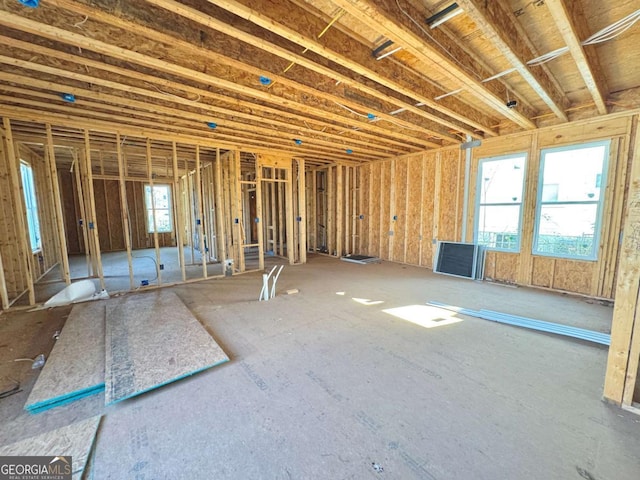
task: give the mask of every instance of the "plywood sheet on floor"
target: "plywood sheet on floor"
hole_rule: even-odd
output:
[[[74,305],[57,341],[28,398],[25,408],[30,411],[42,411],[104,390],[104,367],[105,349],[104,345],[105,319],[105,306],[102,301]]]
[[[107,405],[135,396],[228,361],[228,357],[181,301],[175,293],[168,291],[157,291],[151,293],[127,296],[107,306],[106,335],[106,350],[105,401]]]
[[[80,479],[85,468],[97,431],[101,416],[98,415],[39,435],[34,436],[6,446],[0,447],[0,456],[72,456],[72,471],[74,479]]]

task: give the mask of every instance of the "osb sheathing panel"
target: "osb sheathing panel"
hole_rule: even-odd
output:
[[[360,168],[358,172],[359,180],[359,189],[360,189],[358,197],[363,200],[359,204],[358,214],[361,215],[359,221],[359,252],[356,253],[371,255],[370,250],[369,226],[371,221],[371,213],[369,207],[370,203],[368,198],[371,188],[370,177],[372,168],[370,164]]]
[[[494,279],[499,281],[511,283],[515,283],[517,279],[517,275],[519,264],[519,255],[501,252],[496,252],[495,259],[495,266]]]
[[[81,216],[77,210],[76,199],[75,182],[73,178],[73,174],[69,171],[59,170],[58,172],[65,230],[67,241],[67,251],[71,254],[78,254],[84,251],[81,242],[81,232],[79,232],[77,226]]]
[[[441,180],[439,193],[440,197],[438,240],[456,241],[458,210],[459,206],[458,199],[459,188],[458,183],[460,181],[458,169],[458,160],[459,152],[454,150],[450,150],[441,152]]]
[[[564,259],[557,259],[555,263],[555,271],[553,288],[585,294],[591,294],[591,283],[593,270],[596,266],[596,262],[590,262],[576,261]]]
[[[532,277],[531,281],[532,285],[552,288],[553,284],[555,265],[555,259],[546,257],[534,256],[533,258]]]
[[[484,275],[486,279],[492,280],[496,279],[496,253],[498,252],[492,251],[487,251],[485,257],[485,271]]]
[[[380,201],[381,206],[380,217],[380,257],[386,260],[390,260],[389,249],[389,235],[391,199],[391,187],[392,165],[392,161],[381,162],[381,176]]]
[[[0,208],[0,253],[2,257],[9,300],[14,299],[27,288],[25,279],[19,261],[17,230],[17,222],[15,219],[15,206],[13,200],[11,183],[8,168],[8,163],[4,148],[5,143],[4,138],[0,138],[0,142],[2,142],[2,158],[0,158],[0,198],[3,208]]]
[[[120,195],[119,182],[114,180],[115,181],[105,181],[105,190],[108,219],[110,246],[111,251],[126,250],[122,221],[122,209],[120,203]]]
[[[423,207],[421,200],[423,171],[423,165],[422,156],[408,157],[408,168],[407,172],[408,182],[408,188],[407,192],[408,198],[406,216],[406,258],[403,260],[407,263],[416,265],[420,263],[421,225],[421,211]]]
[[[393,236],[393,260],[397,262],[405,262],[405,242],[407,241],[406,230],[409,221],[414,221],[415,219],[410,220],[407,216],[407,158],[395,160],[394,197],[394,207],[391,212],[391,216],[394,235]],[[396,220],[392,220],[395,215]]]
[[[372,175],[370,189],[368,193],[370,197],[371,212],[369,216],[370,220],[369,231],[370,231],[369,254],[375,256],[380,256],[380,214],[381,210],[380,197],[380,186],[382,162],[376,162],[371,165]]]
[[[422,236],[423,240],[422,245],[421,265],[432,268],[435,244],[434,231],[434,199],[436,194],[435,189],[436,153],[425,153],[422,157],[423,196],[423,200],[421,208],[422,230]]]

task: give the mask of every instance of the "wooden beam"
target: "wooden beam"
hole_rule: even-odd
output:
[[[31,253],[28,230],[26,223],[26,212],[24,206],[24,199],[21,193],[21,177],[18,169],[19,159],[16,155],[15,146],[12,131],[11,123],[8,117],[3,117],[3,126],[5,131],[7,160],[13,198],[15,209],[15,217],[17,221],[16,229],[18,238],[19,254],[24,283],[27,288],[30,306],[35,304],[35,296],[31,266],[29,260]]]
[[[151,226],[153,229],[153,237],[156,260],[156,273],[158,286],[162,286],[162,271],[161,266],[162,262],[160,252],[158,231],[157,230],[155,199],[154,184],[154,176],[152,170],[151,140],[147,139],[146,145],[147,157],[146,155],[147,176],[150,189],[150,193],[152,216],[152,225],[145,224],[147,234]],[[148,223],[148,215],[147,210],[150,206],[145,204],[145,217]]]
[[[615,297],[611,334],[604,388],[604,397],[620,405],[631,405],[632,398],[636,383],[640,353],[640,229],[640,128],[637,115],[634,120],[635,128],[633,148],[630,153],[632,160],[629,176],[630,180],[627,196],[626,212],[623,224],[623,234]]]
[[[50,124],[46,124],[47,150],[48,154],[44,156],[50,173],[53,202],[54,220],[56,224],[56,229],[58,237],[59,255],[61,266],[62,277],[66,285],[71,284],[70,272],[67,248],[67,240],[64,225],[64,221],[59,184],[56,162],[55,151],[51,126]]]
[[[257,156],[255,157],[255,189],[256,211],[256,218],[250,220],[253,222],[257,222],[257,238],[258,246],[259,270],[264,270],[265,266],[264,261],[264,253],[265,249],[264,240],[264,233],[263,222],[264,224],[263,211],[262,174],[262,167]]]
[[[204,278],[208,278],[207,267],[207,255],[205,251],[204,228],[204,220],[205,216],[203,210],[202,189],[200,149],[196,144],[196,151],[195,160],[196,160],[195,171],[196,206],[199,218],[196,218],[196,229],[198,233],[199,247],[201,256],[202,272]]]
[[[286,233],[287,255],[291,265],[295,264],[295,257],[296,245],[294,245],[294,216],[293,193],[293,166],[289,163],[289,168],[285,170],[285,177],[287,181],[285,184],[285,211],[284,216],[286,220]],[[279,221],[282,222],[282,217]]]
[[[231,81],[216,77],[209,73],[205,73],[127,49],[53,26],[45,24],[5,11],[0,17],[0,24],[49,39],[73,45],[82,45],[84,50],[89,50],[127,62],[194,81],[211,86],[272,103],[287,108],[295,108],[301,112],[309,112],[321,117],[335,116],[340,121],[345,121],[345,117],[330,112],[303,104],[272,94],[265,90],[256,89]],[[120,28],[127,26],[138,32],[144,30],[147,36],[152,35],[155,40],[164,41],[167,45],[181,44],[180,40],[170,36],[165,36],[154,30],[145,28],[141,25],[128,23],[116,17],[106,15],[98,10],[92,9],[94,19],[98,16]],[[433,147],[440,145],[401,133],[392,133],[387,129],[371,125],[369,121],[360,120],[355,122],[368,125],[370,130],[378,130],[382,136],[392,135],[397,138]],[[343,103],[354,108],[362,108],[361,106],[344,98],[315,91],[296,83],[296,89],[332,102]],[[260,75],[264,70],[249,67],[239,61],[233,62],[223,58],[217,59],[234,67],[243,69],[254,75]],[[212,51],[203,49],[203,56],[218,56]],[[183,42],[191,51],[199,49],[193,45]],[[291,83],[282,77],[280,83]],[[416,130],[421,128],[413,125]]]
[[[211,111],[221,118],[227,118],[232,110],[233,116],[247,123],[255,123],[256,117],[269,118],[270,124],[286,129],[294,125],[297,130],[312,135],[324,130],[323,137],[341,141],[348,138],[350,143],[364,147],[384,149],[376,144],[381,140],[373,135],[364,135],[359,130],[358,135],[369,140],[365,142],[353,137],[354,131],[339,135],[328,130],[335,125],[335,120],[325,121],[321,118],[312,118],[307,115],[301,115],[230,97],[140,72],[129,70],[94,60],[0,35],[0,43],[46,57],[70,62],[103,72],[113,73],[123,78],[132,78],[140,80],[156,88],[150,90],[107,80],[101,75],[91,76],[40,65],[32,62],[20,62],[21,67],[33,69],[44,69],[46,72],[60,76],[64,79],[74,79],[132,93],[157,100],[166,101],[169,96],[158,88],[182,93],[183,96],[171,96],[171,102],[191,107],[197,106],[202,103],[201,108],[211,115]],[[92,90],[79,89],[75,86],[63,86],[55,82],[39,81],[32,78],[0,72],[0,78],[16,83],[49,89],[54,92],[65,91],[75,92],[79,96],[87,94],[99,98]],[[186,97],[192,95],[202,100],[207,99],[214,103],[196,102]],[[277,119],[278,118],[290,119],[288,123]],[[251,113],[246,113],[244,109],[250,109]],[[397,143],[398,148],[403,144]]]
[[[2,259],[2,255],[0,252],[0,295],[1,305],[3,310],[7,310],[10,306],[7,288],[7,285],[5,277],[4,266]]]
[[[370,0],[332,0],[336,5],[342,8],[381,35],[391,40],[444,76],[460,82],[460,87],[466,89],[489,107],[521,127],[527,129],[534,129],[537,125],[530,119],[535,113],[527,111],[522,104],[516,110],[506,106],[506,91],[500,82],[482,83],[480,79],[492,76],[487,72],[478,66],[478,62],[447,36],[434,29],[430,34],[438,43],[427,37],[407,16],[416,19],[422,16],[410,3],[403,3],[402,10],[408,15],[399,12],[395,2],[374,2]]]
[[[251,2],[252,7],[233,0],[208,0],[213,4],[237,15],[287,39],[325,58],[358,74],[375,81],[381,85],[424,104],[446,116],[432,114],[404,101],[386,94],[375,88],[369,87],[352,76],[348,76],[299,54],[292,53],[288,50],[189,7],[180,4],[172,0],[146,0],[149,2],[262,49],[303,67],[319,73],[372,96],[452,129],[473,135],[478,135],[468,125],[495,136],[488,123],[482,124],[445,107],[432,99],[435,95],[426,95],[420,92],[426,85],[422,82],[408,86],[402,79],[411,75],[408,71],[399,76],[397,65],[385,66],[392,71],[383,73],[382,68],[371,55],[369,49],[345,35],[335,41],[335,45],[340,46],[348,55],[327,47],[314,39],[300,32],[303,21],[289,26],[277,21],[288,16],[304,18],[304,26],[306,30],[315,28],[319,33],[323,20],[311,15],[292,3],[287,4]],[[453,136],[440,132],[431,131],[434,136],[451,140]],[[358,57],[362,63],[353,61],[354,56]],[[457,120],[453,121],[445,117]]]
[[[81,231],[82,231],[87,269],[87,276],[93,276],[93,268],[90,241],[87,229],[88,227],[87,222],[88,216],[86,212],[86,203],[85,203],[83,183],[81,172],[82,172],[82,168],[80,165],[78,150],[74,149],[72,151],[73,160],[72,169],[75,176],[77,196],[78,203],[80,211],[80,219],[76,218],[76,222],[79,222]]]
[[[307,194],[306,183],[305,161],[301,159],[297,159],[298,175],[298,211],[299,219],[298,223],[299,227],[299,263],[307,263],[307,252],[308,248],[307,241],[307,203],[306,194]]]
[[[134,282],[134,278],[132,258],[132,253],[130,225],[130,215],[127,201],[126,182],[124,168],[124,162],[122,154],[121,139],[119,134],[116,134],[116,143],[118,166],[118,177],[120,195],[121,209],[121,214],[125,244],[127,256],[130,284],[130,289],[134,290],[135,286]]]
[[[179,259],[182,278],[182,282],[186,281],[186,267],[184,255],[184,241],[183,237],[184,233],[184,223],[182,197],[180,190],[180,179],[178,171],[178,158],[176,142],[172,142],[172,159],[173,181],[173,200],[175,207],[175,216],[174,223],[176,231],[176,241],[178,248]],[[220,152],[217,148],[215,152]]]
[[[101,252],[95,202],[95,195],[93,183],[92,163],[90,141],[89,132],[85,127],[84,132],[85,145],[84,154],[84,168],[88,193],[88,212],[88,226],[92,240],[92,257],[94,268],[94,274],[98,275],[101,287],[104,291],[106,289],[101,258]]]
[[[501,2],[488,2],[481,0],[458,0],[458,4],[477,26],[496,47],[527,82],[535,92],[547,105],[557,117],[566,122],[568,118],[565,110],[568,106],[568,100],[556,81],[544,66],[537,67],[533,69],[527,65],[527,61],[539,56],[534,50],[525,32],[509,8]]]
[[[579,2],[574,1],[566,2],[562,0],[547,0],[546,4],[564,40],[593,99],[599,114],[603,115],[607,113],[606,100],[607,91],[605,78],[597,58],[596,52],[584,47],[581,42],[581,38],[586,39],[588,35],[588,29],[585,16],[582,12]]]
[[[254,76],[258,76],[264,74],[264,69],[260,64],[274,63],[274,58],[264,57],[253,63],[235,55],[233,51],[213,51],[210,44],[208,48],[185,41],[176,34],[170,35],[140,23],[110,14],[102,10],[81,5],[69,0],[51,0],[52,3],[61,7],[89,17],[144,36],[154,41],[159,42],[197,54]],[[256,47],[256,36],[251,32],[246,32],[195,10],[175,2],[160,0],[148,0],[152,3],[171,12],[177,13],[210,28],[223,32],[232,38],[236,38]],[[347,104],[352,108],[362,107],[345,96],[336,96],[334,91],[321,90],[318,84],[311,86],[271,73],[269,78],[289,88],[322,98],[330,99]],[[339,81],[349,82],[353,88],[367,88],[348,77],[341,75],[329,68],[324,67],[314,62],[305,61],[307,68]],[[261,39],[258,48],[288,59],[294,54]],[[368,89],[369,94],[376,95],[388,102],[397,100],[374,89]],[[456,139],[445,131],[440,132],[430,131],[435,136]],[[425,134],[430,129],[414,123],[412,128],[423,129]],[[251,57],[260,57],[260,52],[250,51]],[[270,4],[269,9],[277,9],[277,4]],[[421,112],[421,116],[427,117],[427,112]],[[133,10],[126,12],[132,17]],[[376,112],[381,116],[387,112]],[[399,119],[395,121],[402,124],[403,120]],[[406,127],[411,127],[408,121]],[[250,65],[255,62],[256,66]]]
[[[75,112],[80,106],[85,110],[92,111],[92,115],[126,122],[126,117],[131,116],[131,121],[138,116],[151,121],[143,124],[151,127],[159,122],[186,129],[201,129],[223,141],[237,141],[246,138],[247,143],[256,141],[252,137],[259,133],[262,137],[273,138],[274,129],[260,126],[256,122],[255,116],[251,116],[252,123],[234,121],[229,119],[222,120],[223,128],[216,133],[204,130],[206,122],[211,120],[212,114],[201,114],[190,111],[183,111],[149,102],[143,102],[108,94],[27,78],[21,80],[21,76],[8,73],[0,73],[0,80],[4,80],[40,88],[49,89],[51,93],[0,84],[0,90],[12,93],[24,94],[45,99],[49,102],[53,101],[57,103],[59,99],[58,91],[66,91],[70,89],[79,97],[83,95],[87,98],[93,98],[109,103],[101,103],[77,98],[74,107],[60,105],[56,108],[65,112]],[[288,124],[287,129],[291,132],[284,141],[288,144],[291,136],[295,136],[312,146],[307,148],[319,153],[324,152],[330,157],[341,158],[343,153],[335,157],[336,142],[300,133]],[[371,146],[369,147],[359,147],[356,157],[367,158],[362,154],[369,153],[378,157],[384,151]],[[107,110],[124,116],[115,118],[113,114],[98,112],[94,110]],[[46,107],[45,103],[24,99],[40,107]],[[389,155],[393,151],[383,150]],[[9,100],[6,96],[0,99]],[[264,142],[275,144],[273,140],[269,142]],[[122,108],[119,104],[125,104]],[[217,109],[213,106],[212,111]]]

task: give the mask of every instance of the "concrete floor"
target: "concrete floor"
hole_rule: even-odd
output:
[[[15,376],[24,375],[23,392],[0,401],[0,443],[6,443],[98,413],[104,413],[88,478],[97,479],[513,479],[543,479],[638,480],[640,469],[640,417],[600,401],[607,353],[606,347],[466,317],[447,317],[447,313],[425,309],[424,302],[434,300],[475,309],[487,308],[608,332],[612,308],[578,298],[528,289],[514,289],[433,274],[425,269],[389,263],[358,265],[312,254],[307,265],[285,267],[278,285],[279,296],[268,302],[256,302],[262,281],[257,272],[173,288],[231,358],[229,363],[106,409],[101,395],[33,416],[20,411],[35,377],[22,362],[12,363],[11,356],[34,356],[52,342],[49,334],[58,327],[68,309],[0,316],[0,361],[5,373],[10,366]],[[413,320],[408,321],[384,311],[404,307],[393,311]],[[289,296],[282,292],[297,287],[301,293]]]

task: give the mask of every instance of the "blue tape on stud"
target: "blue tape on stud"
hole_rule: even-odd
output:
[[[149,285],[149,281],[147,280],[141,280],[141,286],[147,286]]]
[[[364,215],[360,214],[362,215],[359,215],[359,219],[362,220],[364,219]]]
[[[237,218],[235,218],[234,221],[235,224],[239,224],[239,219]]]
[[[216,129],[218,125],[216,124],[218,123],[212,122],[207,122],[207,126],[212,129]]]
[[[30,8],[37,8],[39,5],[39,0],[19,0],[20,3]]]
[[[302,140],[298,139],[294,139],[294,141],[297,145],[301,145],[302,144]]]
[[[260,83],[265,86],[267,86],[271,84],[272,80],[269,78],[265,76],[260,76]]]
[[[353,152],[353,150],[351,149],[347,149],[346,152],[348,154],[352,154]]]
[[[70,103],[74,103],[75,101],[75,97],[73,94],[69,93],[63,93],[62,95],[61,93],[61,98],[66,102]]]
[[[200,219],[196,219],[196,223],[197,225],[201,225],[201,221]]]
[[[372,120],[376,118],[376,116],[374,114],[370,113],[368,113],[367,116],[368,119]]]
[[[89,229],[94,229],[94,224],[93,222],[89,222]]]
[[[296,221],[299,222],[303,221],[302,220],[302,217],[296,217]]]
[[[259,223],[260,219],[257,217],[255,218],[254,219],[255,223]]]

